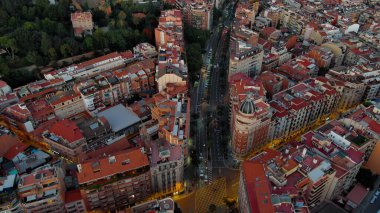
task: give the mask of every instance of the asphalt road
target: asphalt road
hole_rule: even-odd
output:
[[[221,72],[225,72],[225,75],[227,75],[228,69],[228,54],[226,54],[228,42],[230,42],[226,36],[229,30],[231,29],[235,11],[233,6],[226,6],[230,9],[228,12],[228,16],[222,24],[222,31],[217,47],[214,60],[213,68],[211,72],[210,77],[209,104],[213,112],[212,116],[214,128],[211,134],[213,143],[211,149],[211,156],[213,168],[225,168],[226,166],[224,162],[224,148],[221,142],[221,134],[223,134],[219,126],[219,118],[216,111],[218,105],[221,104],[228,89],[220,87],[220,76]],[[230,5],[234,3],[232,1]]]
[[[220,76],[219,71],[227,72],[226,54],[221,54],[225,48],[228,42],[224,38],[223,29],[231,29],[231,25],[234,15],[234,7],[230,6],[235,2],[231,2],[224,11],[228,11],[228,15],[221,24],[213,29],[212,34],[206,45],[206,52],[203,56],[203,65],[207,70],[210,66],[210,63],[213,62],[209,74],[205,75],[200,75],[198,86],[191,89],[191,99],[192,103],[191,107],[191,111],[199,115],[195,136],[194,144],[201,162],[198,171],[198,175],[205,177],[207,175],[206,182],[211,182],[213,178],[213,168],[224,168],[223,145],[219,143],[220,139],[217,128],[210,133],[212,137],[211,138],[213,142],[210,149],[207,148],[208,139],[207,134],[208,136],[207,129],[208,119],[213,119],[207,117],[206,112],[202,110],[202,104],[208,103],[213,111],[212,116],[216,118],[216,107],[222,99],[224,94],[220,89],[219,78]],[[217,126],[218,119],[214,119]]]

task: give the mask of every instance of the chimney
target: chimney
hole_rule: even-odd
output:
[[[317,162],[317,159],[313,159],[313,163],[316,164],[317,164],[318,160]]]
[[[108,158],[109,164],[113,164],[117,161],[116,160],[115,156],[111,156]]]
[[[305,157],[307,150],[305,147],[302,152],[302,157]]]

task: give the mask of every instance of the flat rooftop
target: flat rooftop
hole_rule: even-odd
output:
[[[134,112],[133,112],[121,104],[116,105],[105,110],[98,113],[97,116],[100,117],[105,117],[106,119],[109,123],[113,132],[118,132],[135,124],[142,121],[141,120]]]

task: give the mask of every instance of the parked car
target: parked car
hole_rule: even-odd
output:
[[[378,197],[376,196],[377,195],[373,196],[370,202],[372,204],[375,202]]]

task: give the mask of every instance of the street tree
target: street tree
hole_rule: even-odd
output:
[[[7,36],[4,36],[0,37],[0,47],[4,48],[11,57],[13,59],[14,59],[15,53],[18,50],[15,39],[11,38]]]

